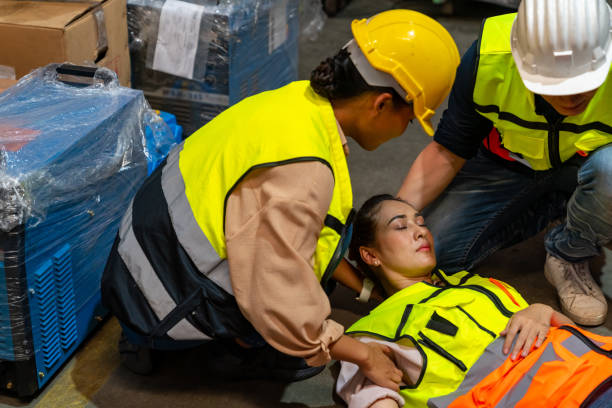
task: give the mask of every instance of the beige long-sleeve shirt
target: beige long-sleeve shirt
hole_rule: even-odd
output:
[[[323,163],[312,161],[259,169],[249,173],[229,196],[226,208],[226,244],[232,287],[238,304],[242,312],[269,344],[284,353],[305,358],[310,366],[322,365],[330,360],[329,345],[339,339],[344,329],[340,324],[327,318],[331,311],[329,301],[314,273],[314,253],[319,235],[332,198],[334,182],[331,170]]]

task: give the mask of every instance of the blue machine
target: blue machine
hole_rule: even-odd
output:
[[[0,95],[0,277],[0,387],[10,388],[20,396],[29,396],[41,389],[106,314],[100,303],[100,279],[121,218],[131,199],[145,178],[182,136],[175,123],[169,125],[149,109],[141,91],[120,87],[110,71],[52,65],[34,72]],[[79,77],[82,72],[95,86],[83,86]]]
[[[191,79],[155,69],[155,50],[159,39],[160,16],[167,3],[163,0],[127,0],[128,22],[133,87],[144,91],[146,97],[153,107],[175,114],[187,137],[228,107],[248,96],[267,90],[278,88],[298,78],[298,51],[299,19],[298,0],[187,0],[183,2],[172,2],[175,8],[180,3],[188,3],[195,6],[190,10],[202,12],[193,70]]]

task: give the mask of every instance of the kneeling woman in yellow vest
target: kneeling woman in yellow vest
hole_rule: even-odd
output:
[[[208,363],[226,375],[238,377],[270,377],[295,381],[318,373],[331,358],[357,363],[374,383],[397,389],[402,374],[385,354],[388,348],[378,345],[367,345],[343,334],[345,328],[329,319],[330,305],[324,288],[347,248],[352,216],[352,193],[346,159],[346,134],[368,151],[403,133],[410,120],[416,118],[428,133],[432,133],[430,118],[451,89],[459,57],[456,46],[450,35],[438,22],[422,14],[407,10],[392,10],[352,23],[353,38],[337,55],[324,61],[311,75],[311,80],[291,83],[279,89],[252,96],[227,109],[171,151],[166,161],[144,182],[123,219],[102,279],[102,302],[119,320],[124,330],[119,349],[125,366],[139,373],[151,372],[150,349],[184,347],[213,340],[219,351]]]
[[[403,381],[399,392],[376,385],[366,378],[357,365],[343,362],[336,390],[351,408],[382,407],[551,407],[608,406],[595,404],[612,400],[612,338],[595,335],[574,327],[570,319],[548,306],[541,304],[528,305],[518,292],[508,284],[464,271],[448,276],[441,271],[432,271],[436,263],[432,236],[421,215],[405,202],[389,195],[378,195],[365,202],[356,217],[350,255],[364,272],[379,283],[390,297],[348,329],[346,333],[368,344],[385,344],[393,350],[395,363],[403,370]]]

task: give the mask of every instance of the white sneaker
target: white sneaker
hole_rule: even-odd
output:
[[[607,297],[612,299],[612,245],[608,245],[608,247],[602,247],[602,251],[604,256],[604,263],[601,269],[601,276],[602,290]]]
[[[572,263],[547,254],[544,272],[546,278],[557,290],[559,296],[562,312],[575,322],[582,325],[589,326],[595,326],[600,325],[605,321],[607,312],[607,302],[602,291],[593,279],[589,269],[588,261],[584,261],[579,263]]]

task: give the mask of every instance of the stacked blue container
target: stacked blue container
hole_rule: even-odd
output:
[[[186,137],[229,106],[246,97],[262,91],[277,88],[297,79],[298,73],[298,42],[299,26],[298,0],[191,0],[187,2],[175,0],[128,0],[128,22],[132,72],[132,87],[143,90],[152,107],[173,113],[184,128]],[[177,50],[177,37],[188,43],[192,41],[194,47]],[[179,61],[190,60],[191,64],[185,69],[178,68]],[[191,20],[192,30],[185,28]],[[189,48],[195,54],[189,55]]]
[[[94,86],[83,86],[79,77],[75,83],[64,83],[53,65],[33,72],[0,96],[0,279],[0,386],[9,386],[20,396],[28,396],[41,389],[105,315],[100,303],[100,279],[121,218],[131,199],[147,175],[167,154],[170,148],[181,139],[180,128],[166,123],[149,108],[141,91],[120,87],[111,71],[89,69]],[[67,80],[74,81],[79,72],[69,68]]]

